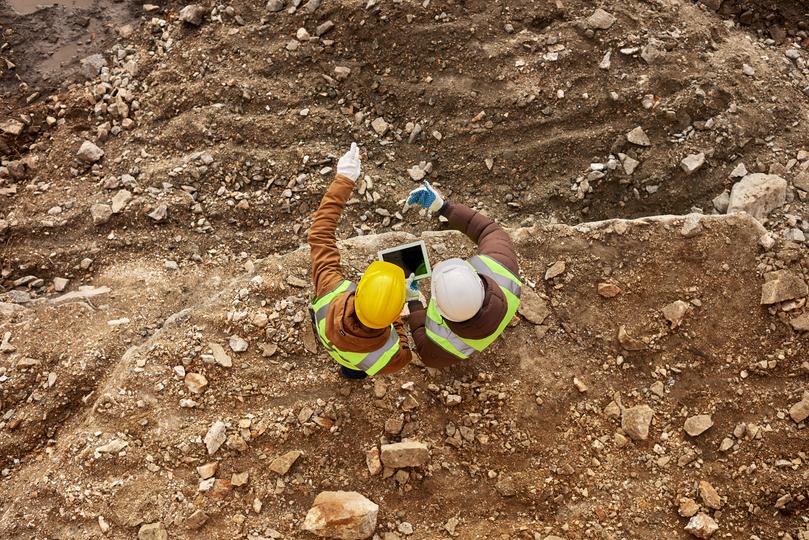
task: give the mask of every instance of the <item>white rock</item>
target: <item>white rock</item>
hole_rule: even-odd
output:
[[[382,117],[378,117],[372,121],[371,126],[378,135],[383,136],[386,134],[390,127],[388,123]]]
[[[622,429],[634,440],[638,441],[647,440],[649,433],[649,428],[655,412],[647,405],[640,405],[633,407],[623,409],[622,413],[621,424]]]
[[[132,193],[125,189],[121,189],[113,196],[112,201],[111,208],[113,214],[117,214],[124,210],[129,201],[132,199]]]
[[[642,127],[638,126],[626,134],[626,137],[629,142],[636,145],[641,146],[647,147],[651,145],[650,139],[648,137]]]
[[[730,176],[732,178],[742,178],[748,174],[747,168],[743,162],[741,162],[731,171]]]
[[[696,415],[688,418],[685,422],[683,428],[689,436],[695,437],[700,435],[712,427],[713,423],[711,416],[702,414],[704,415]]]
[[[700,153],[698,154],[692,154],[681,160],[680,164],[682,169],[687,175],[691,175],[698,170],[704,165],[705,161],[705,153]]]
[[[118,453],[128,446],[129,443],[120,439],[116,438],[110,441],[106,444],[98,447],[94,450],[98,454],[107,453],[114,454]]]
[[[239,336],[232,336],[229,340],[229,345],[232,351],[239,353],[243,352],[247,350],[249,345],[248,342]]]
[[[603,30],[609,29],[616,21],[616,17],[599,7],[591,16],[587,18],[586,23],[589,28]]]
[[[77,154],[79,159],[88,163],[93,163],[99,161],[104,155],[104,151],[90,141],[84,141],[81,146]]]
[[[357,492],[333,491],[328,491],[319,493],[307,515],[301,528],[318,536],[348,540],[363,540],[371,537],[376,529],[379,506]]]
[[[226,425],[221,421],[217,421],[211,425],[204,438],[204,442],[206,446],[209,455],[215,454],[225,441],[227,437],[226,432]]]
[[[664,316],[671,324],[672,328],[677,328],[681,323],[689,308],[689,304],[681,300],[677,300],[663,308],[662,312]]]
[[[179,18],[181,21],[194,26],[200,26],[203,22],[205,17],[208,13],[208,9],[198,4],[191,4],[182,8],[179,13]]]
[[[719,528],[715,520],[705,513],[701,512],[691,518],[685,529],[689,533],[694,536],[701,539],[709,539]]]
[[[785,204],[786,200],[787,181],[779,176],[759,173],[755,173],[746,176],[732,187],[727,214],[746,212],[759,221],[765,221],[769,213]]]
[[[93,204],[90,208],[90,212],[93,223],[97,226],[107,223],[110,219],[113,213],[112,209],[109,205],[103,204]]]
[[[232,361],[231,357],[227,354],[223,347],[216,343],[212,342],[208,344],[208,345],[212,352],[213,357],[216,364],[222,367],[226,367],[227,368],[232,367]]]

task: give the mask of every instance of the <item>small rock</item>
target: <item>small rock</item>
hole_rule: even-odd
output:
[[[316,27],[315,34],[319,37],[324,35],[335,27],[335,22],[328,20]]]
[[[746,75],[751,77],[755,75],[755,69],[751,66],[749,64],[743,63],[742,68],[743,73]]]
[[[249,478],[249,472],[242,472],[240,473],[236,473],[232,474],[231,481],[231,485],[235,487],[241,487],[247,485]]]
[[[760,302],[763,305],[769,305],[800,298],[806,297],[809,293],[809,288],[804,280],[795,274],[785,270],[770,273],[771,278],[762,285],[762,290]]]
[[[638,126],[626,134],[626,137],[629,142],[636,145],[641,146],[647,147],[651,145],[650,139],[648,137],[642,127]]]
[[[185,385],[191,392],[196,394],[200,394],[204,392],[208,385],[207,378],[203,375],[199,373],[192,373],[187,374],[184,379]]]
[[[677,328],[681,323],[689,308],[689,304],[681,300],[677,300],[663,308],[662,312],[664,316],[671,324],[671,328]]]
[[[802,400],[796,403],[790,408],[789,413],[794,422],[800,423],[809,418],[809,391],[805,391]]]
[[[189,530],[195,530],[199,529],[204,526],[204,525],[210,517],[203,511],[199,509],[186,518],[184,522],[185,527]]]
[[[116,454],[120,452],[127,447],[129,443],[120,439],[116,438],[110,441],[106,444],[98,447],[94,450],[97,454],[101,454],[105,453],[110,454]]]
[[[215,475],[218,468],[218,462],[210,462],[203,465],[197,467],[196,470],[201,479],[206,480],[211,478]]]
[[[205,17],[209,12],[208,8],[202,6],[197,4],[191,4],[182,8],[179,13],[179,18],[181,21],[194,26],[200,26],[203,22]]]
[[[160,222],[164,220],[167,216],[167,207],[164,203],[154,208],[147,216],[156,222]]]
[[[296,461],[304,454],[300,451],[296,450],[295,451],[291,451],[275,458],[269,465],[269,469],[277,474],[282,475],[287,474]]]
[[[603,70],[609,70],[611,66],[611,50],[607,51],[602,59],[599,64],[599,68]],[[632,173],[628,173],[626,174],[630,174]]]
[[[357,492],[333,491],[326,491],[318,494],[312,507],[308,512],[301,528],[318,536],[335,538],[347,540],[363,540],[371,537],[376,529],[379,506]]]
[[[705,161],[705,153],[700,153],[698,154],[692,154],[681,160],[680,164],[682,169],[687,175],[691,175],[698,170],[704,165]]]
[[[383,468],[380,457],[380,453],[378,448],[375,446],[366,451],[366,464],[368,468],[370,476],[375,476],[381,473]]]
[[[69,281],[68,279],[59,277],[55,277],[53,281],[54,287],[54,292],[60,292],[64,291]]]
[[[386,444],[381,446],[381,461],[385,467],[393,468],[418,467],[424,466],[429,459],[429,451],[426,445],[420,442],[414,441],[405,441],[398,443]]]
[[[727,214],[746,212],[756,219],[761,222],[766,221],[767,215],[775,209],[784,205],[786,201],[787,181],[776,175],[756,173],[748,175],[732,187]]]
[[[598,7],[591,16],[586,19],[586,26],[592,29],[605,30],[610,28],[617,20],[612,14]]]
[[[809,332],[809,312],[808,312],[790,320],[790,324],[793,329],[798,332]]]
[[[92,219],[93,223],[97,226],[102,225],[108,222],[112,216],[113,212],[111,206],[104,204],[93,204],[90,208],[90,212]]]
[[[649,433],[649,428],[655,412],[647,405],[640,405],[633,407],[623,409],[622,413],[621,424],[622,429],[634,440],[638,441],[647,440]]]
[[[619,325],[618,334],[617,338],[620,346],[629,351],[637,351],[646,349],[646,344],[640,340],[633,337],[629,334],[624,325]]]
[[[102,54],[94,54],[85,58],[80,61],[81,73],[89,80],[95,79],[98,76],[102,69],[108,65],[107,61]]]
[[[623,167],[626,174],[631,176],[636,170],[640,163],[639,161],[627,155],[622,162]]]
[[[248,342],[239,336],[231,336],[229,340],[229,346],[232,351],[239,353],[243,352],[247,350],[249,345]]]
[[[730,176],[732,178],[742,178],[748,175],[748,171],[744,163],[741,162],[731,171]]]
[[[138,540],[168,540],[168,535],[162,523],[154,523],[150,524],[145,524],[141,526],[138,532]]]
[[[16,120],[9,120],[0,124],[0,131],[13,136],[17,136],[21,134],[24,128],[24,124]]]
[[[616,284],[608,282],[600,282],[597,287],[597,291],[599,295],[605,298],[612,298],[616,296],[621,293],[621,289]]]
[[[565,272],[566,268],[566,264],[564,260],[559,260],[552,264],[546,271],[544,277],[546,281],[554,278],[560,275]]]
[[[204,442],[206,446],[209,455],[213,455],[227,439],[225,424],[221,421],[217,421],[211,425],[204,438]]]
[[[730,197],[729,191],[725,190],[719,195],[715,197],[712,201],[713,205],[717,212],[722,213],[722,214],[726,213],[729,205]]]
[[[711,484],[704,480],[699,482],[698,487],[699,494],[705,506],[712,509],[717,510],[721,509],[722,503],[720,496]]]
[[[691,498],[684,497],[679,499],[679,503],[678,512],[680,516],[689,518],[697,514],[699,510],[699,505]]]
[[[228,368],[232,367],[232,359],[226,352],[222,346],[216,343],[210,342],[212,343],[208,343],[209,348],[211,349],[214,361],[219,366]]]
[[[284,0],[268,0],[266,5],[266,9],[270,12],[278,12],[283,10],[285,5]]]
[[[495,486],[496,491],[503,497],[514,497],[517,493],[517,489],[515,483],[511,477],[507,476],[501,476]]]
[[[94,163],[100,160],[104,155],[104,151],[91,142],[85,140],[82,144],[76,156],[81,160],[88,163]]]
[[[702,414],[704,415],[696,415],[688,418],[685,422],[683,428],[686,432],[686,433],[692,437],[697,437],[712,427],[713,423],[711,416]]]
[[[374,130],[379,136],[384,136],[390,128],[389,124],[381,117],[377,117],[376,119],[372,121],[371,126]]]
[[[426,175],[426,173],[419,165],[415,165],[410,168],[406,170],[413,181],[419,181],[423,180]]]
[[[529,322],[535,325],[542,325],[551,312],[546,301],[528,287],[523,287],[520,304],[518,310],[519,314]]]
[[[719,528],[715,520],[708,515],[701,512],[691,518],[685,529],[689,533],[694,536],[701,539],[709,539]]]
[[[581,393],[586,393],[589,389],[587,385],[582,381],[576,377],[573,378],[573,383],[577,390]]]
[[[687,215],[683,222],[683,225],[680,231],[681,235],[687,238],[695,237],[703,232],[702,219],[702,214],[692,213]]]
[[[129,201],[132,199],[132,193],[125,189],[121,189],[113,196],[112,200],[111,209],[113,214],[117,214],[124,210]]]

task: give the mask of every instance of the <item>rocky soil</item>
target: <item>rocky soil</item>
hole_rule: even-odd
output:
[[[408,538],[809,538],[809,341],[807,233],[809,229],[809,10],[799,2],[637,0],[593,3],[574,0],[523,2],[257,2],[236,1],[199,6],[132,4],[55,6],[20,16],[1,6],[0,129],[0,537],[5,538],[314,538],[313,534],[390,540]],[[518,249],[526,292],[519,315],[494,348],[465,366],[438,373],[416,362],[395,376],[348,384],[316,345],[306,315],[310,293],[306,231],[339,156],[354,139],[362,148],[364,174],[340,225],[345,269],[355,278],[381,248],[421,237],[435,259],[474,253],[470,242],[402,204],[406,193],[426,177],[449,197],[475,206],[509,227]],[[63,40],[82,40],[76,60],[44,64],[48,29]],[[74,20],[61,9],[103,26],[106,38],[89,42],[66,34]]]

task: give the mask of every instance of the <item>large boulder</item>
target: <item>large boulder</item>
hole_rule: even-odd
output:
[[[379,506],[373,502],[357,492],[334,491],[326,491],[318,494],[312,507],[306,515],[302,528],[318,536],[348,540],[363,540],[372,536],[376,528]]]
[[[779,176],[760,173],[755,173],[746,176],[732,187],[727,214],[746,212],[761,222],[765,221],[769,213],[785,204],[786,200],[787,181]]]

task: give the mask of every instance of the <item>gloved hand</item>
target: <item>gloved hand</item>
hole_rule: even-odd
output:
[[[338,161],[337,166],[337,174],[344,176],[355,182],[361,174],[361,164],[358,145],[354,142],[351,145],[350,150],[343,155]]]
[[[341,365],[340,368],[340,373],[343,378],[351,379],[355,380],[359,380],[367,378],[367,373],[363,371],[355,370],[346,367]]]
[[[417,188],[410,192],[407,199],[407,205],[413,205],[420,206],[427,209],[431,212],[438,212],[443,206],[445,201],[444,200],[439,192],[431,186],[429,182],[425,180],[422,187]]]
[[[407,278],[406,283],[406,300],[407,302],[419,300],[420,293],[418,285],[418,282],[415,278],[415,274],[411,272],[411,275]]]

